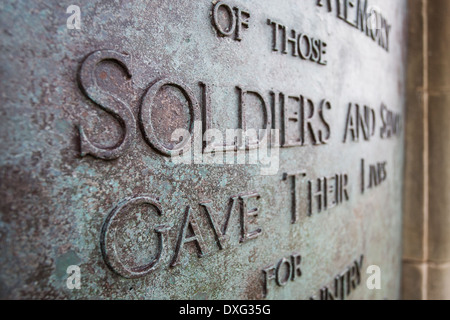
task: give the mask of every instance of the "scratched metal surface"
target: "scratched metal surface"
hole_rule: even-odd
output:
[[[398,299],[400,284],[403,136],[381,140],[378,121],[375,135],[368,141],[343,143],[349,102],[367,104],[379,114],[382,102],[403,117],[406,1],[372,0],[392,25],[388,52],[364,34],[313,1],[224,1],[229,4],[250,13],[249,26],[241,30],[241,42],[232,37],[220,37],[212,22],[213,1],[83,1],[79,3],[81,11],[81,30],[69,30],[66,25],[68,1],[4,1],[0,5],[1,46],[0,191],[0,298],[199,299],[264,299],[264,269],[295,253],[301,255],[301,275],[281,286],[269,279],[267,299],[308,299],[325,286],[332,288],[334,278],[364,255],[360,282],[346,299]],[[279,170],[273,176],[262,176],[258,165],[175,164],[147,140],[144,120],[152,118],[155,140],[168,142],[172,129],[189,126],[190,120],[203,116],[185,103],[185,96],[191,94],[201,101],[200,81],[211,87],[211,122],[222,130],[237,127],[239,118],[236,86],[257,90],[269,99],[270,91],[307,96],[317,103],[325,98],[332,105],[326,114],[330,128],[330,136],[326,145],[281,148]],[[251,204],[258,207],[260,213],[248,228],[263,230],[257,238],[241,243],[240,216],[233,212],[228,228],[229,243],[221,251],[199,202],[210,199],[218,221],[222,221],[230,196],[257,191],[260,198],[251,199]],[[269,19],[327,42],[326,66],[272,51],[272,26],[267,23]],[[329,210],[309,216],[303,206],[307,201],[307,180],[339,174],[348,174],[348,193],[350,199]],[[204,255],[200,258],[193,243],[182,246],[179,265],[170,267],[188,205],[204,240]],[[361,158],[368,163],[387,162],[387,179],[379,187],[360,193]],[[173,86],[156,96],[151,116],[140,116],[143,96],[156,81],[168,78],[193,92],[185,93]],[[283,180],[283,173],[306,171],[298,200],[303,207],[295,224],[291,223],[292,197],[290,184]],[[131,113],[121,112],[128,126],[125,138],[123,124],[90,100],[82,89],[116,106],[128,105]],[[381,290],[369,290],[365,284],[369,264],[381,267]],[[81,289],[69,290],[66,285],[68,265],[79,265],[81,273]],[[80,126],[92,145],[104,149],[103,158],[82,154]],[[110,49],[100,64],[86,59],[93,51]],[[121,276],[106,264],[105,251],[113,257],[111,264],[131,275],[132,279]],[[113,218],[124,199],[139,198],[120,211],[120,219]],[[257,125],[262,123],[262,113],[256,109],[248,117]],[[165,242],[161,256],[154,261],[161,237]],[[145,197],[151,197],[160,207],[145,205]],[[115,154],[112,147],[122,140],[124,148]],[[166,226],[165,232],[154,233],[155,226]],[[157,261],[152,270],[141,266]],[[108,92],[119,99],[107,100]],[[118,63],[121,58],[129,73]],[[82,66],[88,67],[84,79]],[[111,236],[105,225],[116,233]]]

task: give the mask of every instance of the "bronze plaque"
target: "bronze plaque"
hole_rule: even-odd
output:
[[[393,299],[400,297],[401,241],[406,0],[203,1],[84,1],[75,5],[68,2],[42,0],[34,2],[5,0],[0,5],[1,72],[0,237],[1,248],[0,296],[5,298],[208,299]]]

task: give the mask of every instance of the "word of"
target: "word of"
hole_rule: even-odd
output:
[[[241,9],[237,7],[232,7],[222,1],[218,1],[213,7],[212,15],[212,19],[213,25],[217,31],[219,36],[226,37],[230,37],[234,35],[234,40],[241,41],[242,37],[241,33],[243,28],[249,28],[249,23],[250,13]],[[225,12],[227,16],[229,21],[229,25],[225,27],[220,24],[219,19],[219,11]]]

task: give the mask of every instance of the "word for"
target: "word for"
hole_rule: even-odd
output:
[[[267,297],[269,290],[269,283],[274,279],[277,286],[282,287],[286,286],[289,282],[289,281],[293,282],[296,278],[301,277],[302,273],[300,266],[302,257],[298,254],[292,254],[291,256],[283,258],[276,264],[267,267],[262,270],[263,276],[264,277],[263,292],[264,297]]]

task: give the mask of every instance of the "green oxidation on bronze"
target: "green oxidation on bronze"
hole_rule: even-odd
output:
[[[69,29],[67,8],[73,3],[57,1],[4,1],[0,5],[1,46],[0,187],[0,298],[203,299],[300,299],[319,298],[374,299],[398,299],[400,290],[403,147],[405,37],[406,1],[376,0],[353,1],[353,6],[337,7],[335,1],[146,1],[86,1],[77,4],[80,9],[80,29]],[[196,123],[202,124],[200,130],[250,128],[279,130],[279,163],[272,175],[261,174],[262,164],[175,163],[170,157],[176,148],[190,142],[170,139],[174,130],[180,128],[193,135]],[[371,290],[366,286],[367,268],[373,264],[381,268],[381,290]],[[81,289],[68,289],[66,269],[73,264],[81,268]],[[377,21],[379,30],[368,28],[370,14]],[[236,146],[228,144],[233,159]]]

